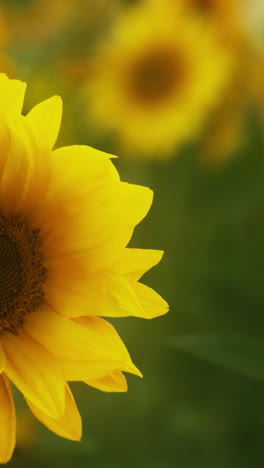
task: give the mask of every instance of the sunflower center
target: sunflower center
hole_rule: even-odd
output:
[[[31,230],[24,219],[16,216],[10,217],[6,217],[0,214],[0,335],[6,332],[17,333],[18,329],[23,323],[25,316],[29,313],[37,309],[44,301],[43,285],[47,276],[47,271],[42,263],[42,258],[40,249],[39,234],[39,230]]]
[[[181,85],[184,80],[186,67],[183,58],[174,50],[170,50],[167,48],[157,48],[140,57],[132,66],[129,71],[128,83],[130,95],[140,103],[144,105],[154,105],[159,104],[170,97],[175,91],[179,90]]]

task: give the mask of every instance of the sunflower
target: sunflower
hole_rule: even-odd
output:
[[[225,161],[248,141],[249,137],[246,122],[247,111],[254,106],[261,116],[261,109],[263,105],[263,70],[264,18],[264,4],[262,0],[182,0],[192,14],[199,14],[205,22],[210,22],[216,26],[223,43],[233,50],[234,72],[222,100],[219,104],[208,124],[202,148],[201,158],[205,163],[216,165]]]
[[[148,188],[122,183],[108,155],[84,146],[73,146],[52,150],[59,129],[61,116],[61,100],[56,96],[34,107],[25,118],[21,113],[25,89],[24,83],[0,75],[0,306],[0,460],[5,463],[10,459],[15,443],[16,416],[10,381],[21,391],[35,416],[54,432],[69,439],[79,440],[81,436],[81,420],[67,381],[82,381],[104,391],[126,391],[127,385],[123,371],[141,375],[113,326],[99,315],[107,317],[136,316],[150,318],[167,313],[167,304],[158,294],[138,281],[144,272],[159,262],[163,252],[126,248],[135,227],[147,213],[152,201],[152,193]]]
[[[258,50],[254,57],[252,61],[251,75],[250,76],[249,91],[250,97],[256,110],[258,116],[263,126],[264,120],[264,98],[263,94],[264,72],[264,46],[263,49]]]
[[[241,4],[241,0],[182,0],[183,4],[185,4],[191,11],[193,13],[201,15],[206,21],[213,22],[217,26],[219,31],[223,38],[233,41],[240,33],[241,25],[240,16]]]
[[[248,140],[249,135],[247,131],[246,118],[249,106],[253,105],[253,76],[256,65],[255,58],[250,47],[245,44],[243,50],[243,61],[238,58],[231,82],[226,90],[222,100],[212,116],[206,127],[201,147],[201,155],[200,160],[206,164],[217,167],[221,164],[225,163],[229,158],[236,154],[238,149],[243,147]]]
[[[184,142],[198,133],[209,112],[219,99],[230,73],[230,56],[221,46],[212,29],[203,23],[200,17],[190,16],[182,7],[175,15],[175,7],[166,1],[141,4],[129,9],[119,18],[111,34],[99,48],[94,61],[94,75],[85,86],[88,95],[90,112],[96,125],[113,131],[119,138],[126,151],[135,156],[137,151],[139,155],[169,154],[173,147]]]

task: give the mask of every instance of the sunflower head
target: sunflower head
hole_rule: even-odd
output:
[[[197,13],[204,17],[206,19],[214,22],[218,24],[222,23],[222,26],[225,26],[226,21],[226,26],[231,24],[231,20],[235,23],[238,16],[238,12],[239,4],[237,0],[182,0],[182,3],[192,10],[192,12]]]
[[[136,316],[150,318],[166,313],[168,309],[166,302],[150,288],[139,282],[141,276],[161,259],[163,252],[126,248],[135,227],[144,217],[152,204],[152,192],[147,188],[122,182],[108,155],[84,146],[67,147],[53,150],[60,124],[62,107],[60,98],[54,97],[36,106],[25,117],[21,113],[25,88],[24,84],[0,74],[0,428],[0,462],[8,462],[14,449],[16,418],[10,381],[22,392],[33,414],[50,429],[63,437],[78,441],[81,436],[81,421],[68,381],[82,381],[103,391],[127,391],[125,371],[141,376],[122,341],[112,325],[100,316],[109,317]]]
[[[159,107],[162,103],[167,101],[174,96],[175,90],[181,91],[181,87],[184,83],[187,71],[186,68],[185,58],[181,50],[177,53],[173,47],[170,49],[167,44],[160,43],[154,45],[147,50],[144,50],[142,56],[136,57],[135,61],[130,64],[130,68],[127,71],[127,92],[130,97],[134,97],[136,103],[138,100],[138,105],[144,108],[149,107]]]
[[[113,28],[112,33],[98,49],[94,62],[95,74],[86,84],[85,90],[89,100],[89,108],[95,123],[99,127],[113,131],[123,148],[123,152],[133,157],[157,155],[163,157],[190,138],[196,136],[209,113],[221,97],[232,73],[232,54],[222,45],[214,26],[204,22],[200,15],[191,15],[188,9],[177,7],[170,1],[159,2],[149,1],[126,10],[117,20]]]

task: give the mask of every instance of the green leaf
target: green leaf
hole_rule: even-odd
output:
[[[260,380],[264,380],[264,342],[262,342],[246,336],[234,335],[207,335],[188,335],[173,337],[169,338],[168,343],[171,346],[189,353],[199,358],[210,362],[214,364],[222,365],[228,369],[239,373],[248,377]]]

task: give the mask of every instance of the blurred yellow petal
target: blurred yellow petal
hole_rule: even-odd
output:
[[[15,445],[16,433],[16,420],[14,404],[13,397],[9,381],[5,375],[1,373],[0,378],[0,428],[1,426],[0,435],[0,463],[7,463],[10,459],[13,453]]]

